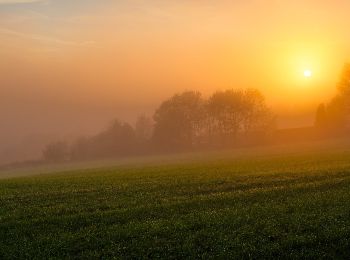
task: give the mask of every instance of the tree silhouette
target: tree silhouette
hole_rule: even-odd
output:
[[[82,160],[102,158],[121,156],[130,155],[135,154],[137,147],[135,132],[131,125],[122,122],[118,120],[114,120],[105,130],[96,135],[89,138],[81,138],[76,142],[72,146],[70,154],[73,160]]]
[[[224,146],[234,144],[239,136],[243,134],[250,134],[258,132],[263,133],[273,126],[273,117],[265,103],[264,97],[256,90],[229,90],[225,91],[217,91],[207,100],[203,99],[200,93],[196,92],[186,92],[176,95],[162,103],[154,115],[155,125],[154,139],[159,145],[171,148],[184,148],[204,146]]]
[[[55,142],[47,145],[45,148],[43,152],[43,156],[46,161],[51,162],[61,162],[65,161],[69,159],[69,150],[68,146],[65,142],[61,141],[57,142]]]
[[[338,93],[332,100],[328,106],[327,109],[329,120],[334,128],[343,128],[347,126],[349,121],[350,111],[350,64],[345,64],[337,87],[338,89]]]
[[[242,124],[242,128],[243,132],[247,134],[258,131],[263,132],[268,131],[275,128],[275,117],[267,106],[265,102],[265,98],[258,90],[252,89],[248,89],[243,92],[243,97]]]
[[[199,92],[189,91],[181,94],[178,94],[163,102],[157,110],[154,115],[155,126],[154,133],[154,139],[158,146],[169,149],[191,147],[195,144],[196,140],[195,140],[199,133],[203,115],[203,106],[204,102]]]
[[[271,113],[267,107],[263,96],[259,91],[250,89],[252,90],[233,90],[219,91],[213,94],[208,100],[207,107],[210,125],[210,134],[215,136],[211,139],[215,142],[220,142],[223,144],[229,144],[235,141],[240,134],[248,134],[259,131],[263,132],[272,127],[274,119]]]
[[[326,107],[322,102],[318,107],[316,113],[315,126],[318,128],[325,129],[323,128],[327,127],[327,120],[328,122]]]
[[[149,141],[151,138],[153,134],[154,123],[151,118],[148,117],[144,115],[140,115],[137,119],[135,125],[135,132],[137,140],[143,143]]]
[[[211,126],[211,134],[213,134],[220,139],[221,142],[224,143],[236,137],[239,129],[240,120],[241,112],[244,108],[243,99],[243,95],[242,91],[227,90],[223,92],[219,91],[213,94],[209,99],[207,104],[208,114],[210,118]]]
[[[132,154],[135,147],[135,134],[134,130],[131,125],[122,122],[118,120],[114,120],[106,130],[92,138],[92,142],[97,157],[101,157],[116,156]]]
[[[62,143],[54,143],[47,146],[43,153],[45,159],[50,161],[77,160],[83,160],[141,154],[153,153],[155,148],[171,151],[176,150],[185,150],[216,146],[224,146],[236,144],[238,138],[248,139],[254,135],[260,137],[274,127],[273,117],[266,105],[263,95],[256,90],[229,90],[216,92],[207,99],[203,98],[200,92],[190,91],[177,94],[162,103],[154,113],[153,120],[143,115],[138,117],[134,128],[129,124],[115,119],[105,130],[93,136],[79,139],[71,145],[69,150],[67,145]]]

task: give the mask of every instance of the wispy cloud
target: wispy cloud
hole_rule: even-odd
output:
[[[0,28],[0,34],[3,34],[11,36],[18,37],[31,40],[54,44],[56,45],[75,46],[93,45],[96,42],[90,41],[81,42],[66,40],[62,39],[43,35],[37,34],[25,33],[17,31],[4,28]]]

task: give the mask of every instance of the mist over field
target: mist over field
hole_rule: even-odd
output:
[[[280,259],[350,259],[350,20],[350,0],[293,0],[248,1],[210,0],[0,0],[0,259]]]
[[[206,98],[218,90],[255,88],[261,91],[277,118],[279,128],[313,126],[315,110],[320,103],[330,101],[336,92],[336,85],[344,63],[349,57],[347,25],[349,3],[345,1],[327,2],[312,1],[274,2],[268,4],[257,0],[248,2],[228,1],[153,1],[52,1],[0,1],[0,8],[0,70],[1,102],[0,163],[34,159],[39,159],[45,144],[58,140],[71,140],[80,136],[93,135],[103,130],[115,118],[134,124],[140,113],[152,117],[155,110],[165,99],[187,90],[200,91]],[[313,76],[305,81],[303,70],[312,70]]]

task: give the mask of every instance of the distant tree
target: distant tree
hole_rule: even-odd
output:
[[[350,111],[350,64],[345,64],[337,87],[338,89],[338,93],[332,100],[329,104],[327,108],[327,112],[328,114],[329,120],[333,127],[338,128],[343,128],[349,123]]]
[[[273,117],[266,105],[263,95],[256,90],[229,90],[215,92],[209,99],[205,100],[199,92],[189,91],[177,94],[166,100],[157,108],[152,119],[145,116],[139,116],[133,128],[130,124],[115,120],[103,131],[91,137],[78,139],[70,148],[63,143],[56,143],[48,145],[43,153],[45,158],[50,161],[63,161],[68,159],[77,160],[83,160],[130,155],[141,154],[152,151],[156,147],[168,150],[179,150],[203,147],[214,144],[223,145],[232,145],[238,137],[248,139],[255,133],[255,137],[264,134],[274,126]]]
[[[315,125],[318,128],[323,128],[327,127],[327,120],[328,122],[327,115],[326,107],[323,103],[319,105],[316,112]]]
[[[341,95],[350,95],[350,63],[348,63],[344,65],[342,73],[339,80],[337,88]]]
[[[94,152],[91,143],[91,139],[86,137],[80,137],[79,139],[74,142],[71,148],[71,160],[84,160],[91,159],[92,156]]]
[[[258,90],[252,89],[248,89],[243,92],[243,100],[242,123],[242,131],[247,134],[253,132],[266,132],[275,129],[275,117],[269,108],[267,107],[264,96]]]
[[[219,91],[213,94],[209,99],[207,103],[207,109],[209,118],[210,134],[215,136],[214,142],[220,142],[224,144],[233,143],[240,134],[246,134],[258,131],[265,131],[273,126],[274,117],[266,105],[264,98],[260,92],[256,90],[227,90],[225,91]]]
[[[204,100],[199,92],[190,91],[179,94],[177,94],[162,103],[156,111],[154,115],[155,126],[154,131],[154,141],[159,145],[167,149],[175,149],[192,147],[196,144],[198,136],[201,134],[201,126],[204,114],[203,109]]]
[[[134,130],[130,124],[122,122],[118,120],[114,120],[106,130],[97,135],[92,138],[91,143],[93,147],[95,157],[104,157],[115,156],[128,155],[132,154],[135,148],[135,144],[136,140]]]
[[[212,95],[209,99],[207,103],[208,114],[211,120],[210,120],[212,132],[216,133],[217,135],[221,137],[222,141],[226,141],[227,137],[230,139],[235,138],[237,134],[239,129],[240,117],[240,113],[243,109],[243,95],[242,91],[229,90],[225,91],[218,91]]]
[[[45,148],[43,152],[43,156],[45,160],[45,161],[52,162],[61,162],[65,161],[69,159],[69,149],[68,145],[64,142],[60,141],[61,142],[55,142],[47,145]]]
[[[105,130],[94,136],[87,138],[81,138],[76,141],[72,146],[71,151],[71,158],[74,160],[83,160],[122,156],[130,155],[134,154],[137,148],[137,144],[135,132],[131,125],[127,123],[122,122],[118,120],[114,120]]]
[[[154,123],[152,119],[144,115],[140,115],[137,119],[135,125],[135,132],[137,140],[141,142],[142,143],[146,142],[150,140],[153,134]]]

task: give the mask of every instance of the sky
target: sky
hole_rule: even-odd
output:
[[[312,115],[319,103],[326,102],[334,95],[336,82],[344,63],[350,60],[350,36],[348,32],[350,1],[342,0],[221,0],[176,0],[143,0],[0,0],[0,115],[1,123],[0,142],[3,147],[10,147],[14,142],[21,143],[36,139],[32,136],[73,136],[79,134],[90,134],[100,130],[115,117],[131,121],[139,114],[150,114],[161,101],[175,93],[187,90],[199,90],[206,96],[217,90],[236,88],[257,88],[264,94],[268,103],[278,116],[280,126],[299,126],[312,124]],[[304,70],[312,71],[312,77],[304,77]]]

